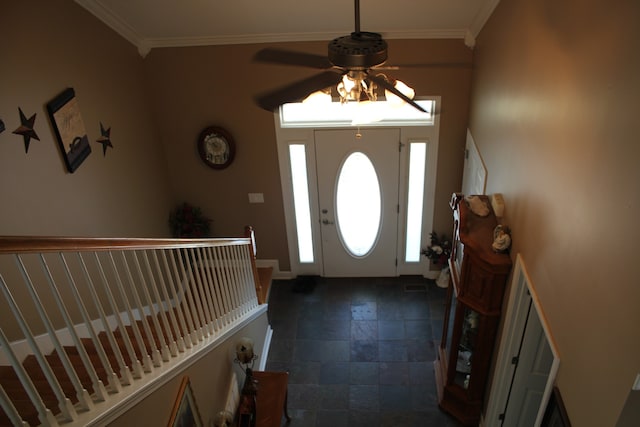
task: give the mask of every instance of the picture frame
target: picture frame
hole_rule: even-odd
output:
[[[209,126],[202,130],[199,135],[197,143],[198,152],[201,159],[206,165],[214,169],[223,169],[229,166],[235,158],[235,143],[230,133],[221,127],[215,126]]]
[[[560,391],[557,387],[553,387],[543,418],[541,425],[543,427],[571,427],[571,425]]]
[[[182,380],[176,401],[173,408],[168,427],[204,427],[202,423],[196,402],[190,384],[189,376],[185,376]]]
[[[47,104],[47,111],[60,148],[68,171],[72,174],[88,156],[91,152],[88,136],[84,125],[77,100],[75,96],[75,92],[73,88],[67,88]]]

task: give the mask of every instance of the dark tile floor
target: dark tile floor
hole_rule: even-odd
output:
[[[290,372],[288,413],[292,416],[291,426],[372,427],[443,427],[459,425],[455,420],[438,409],[433,364],[442,325],[445,291],[426,279],[414,277],[343,279],[317,278],[313,281],[274,281],[269,301],[269,319],[274,332],[267,362],[267,370],[285,370]]]

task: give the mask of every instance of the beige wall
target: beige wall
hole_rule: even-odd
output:
[[[153,125],[144,85],[143,61],[134,47],[73,2],[60,0],[27,2],[12,0],[3,2],[0,18],[1,61],[0,72],[0,117],[7,128],[0,135],[0,235],[58,235],[140,237],[168,236],[167,218],[170,207],[166,166],[163,152],[159,145],[157,128]],[[46,104],[67,87],[74,87],[93,152],[73,174],[67,172],[46,111]],[[12,134],[20,125],[18,107],[22,108],[27,118],[36,113],[35,130],[41,141],[32,140],[26,155],[22,136]],[[102,146],[95,142],[100,136],[100,122],[111,128],[112,147],[103,157]]]
[[[487,191],[504,193],[507,223],[513,228],[514,253],[522,254],[560,352],[561,364],[557,381],[574,426],[614,426],[640,366],[640,309],[640,287],[632,269],[639,259],[635,247],[640,237],[637,219],[640,214],[638,120],[638,96],[640,92],[640,3],[632,0],[611,3],[570,1],[502,0],[480,35],[475,50],[475,68],[470,128],[488,169]]]
[[[267,45],[234,45],[184,48],[153,49],[144,61],[160,135],[169,162],[172,190],[177,202],[185,200],[203,207],[205,213],[213,218],[213,233],[218,236],[238,235],[248,223],[255,227],[260,259],[279,259],[282,271],[289,269],[273,114],[260,109],[252,103],[255,95],[313,74],[316,70],[251,63],[251,59],[255,52]],[[446,233],[451,227],[451,215],[447,203],[451,193],[460,188],[466,125],[467,121],[471,68],[419,68],[388,72],[412,85],[419,95],[442,95],[439,165],[436,194],[435,229]],[[416,40],[412,41],[390,40],[389,64],[408,64],[442,62],[472,62],[472,51],[459,40]],[[195,142],[201,130],[211,125],[223,126],[233,135],[237,149],[235,160],[226,170],[213,170],[199,160]],[[298,51],[326,54],[326,42],[307,42],[270,45]],[[249,192],[264,193],[265,204],[248,204]]]
[[[205,214],[212,218],[214,236],[241,235],[245,224],[255,226],[261,259],[279,259],[281,270],[289,270],[273,115],[254,106],[253,95],[314,73],[301,68],[251,64],[251,56],[264,45],[237,45],[152,50],[146,59],[141,58],[134,47],[73,2],[58,1],[11,2],[4,6],[0,36],[4,41],[3,59],[12,65],[0,67],[0,117],[8,127],[0,136],[0,200],[4,200],[0,216],[0,234],[119,236],[165,236],[168,232],[166,223],[170,207],[184,200],[202,207]],[[441,233],[450,229],[450,213],[446,204],[451,192],[459,188],[468,104],[471,68],[420,68],[395,71],[391,74],[410,83],[419,94],[442,96],[441,130],[434,227]],[[67,87],[74,87],[93,151],[74,174],[67,173],[46,112],[46,103]],[[458,40],[389,40],[390,64],[407,64],[455,61],[471,62],[473,52]],[[195,142],[202,128],[215,124],[227,128],[235,138],[237,149],[235,162],[225,170],[212,170],[199,161]],[[35,129],[41,141],[32,140],[29,153],[25,154],[21,136],[10,133],[19,126],[18,106],[28,115],[37,113]],[[326,42],[286,43],[277,46],[325,54]],[[112,148],[103,156],[101,146],[94,141],[100,136],[100,122],[111,129]],[[248,204],[248,192],[264,192],[265,204]]]

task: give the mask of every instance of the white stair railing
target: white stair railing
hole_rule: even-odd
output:
[[[4,305],[10,308],[0,318],[0,425],[19,425],[70,426],[92,424],[86,420],[101,419],[118,405],[130,405],[136,394],[132,389],[144,387],[158,378],[158,371],[173,369],[212,345],[246,318],[267,309],[257,303],[255,268],[251,239],[101,239],[0,237],[0,311]],[[33,354],[38,364],[24,361]]]

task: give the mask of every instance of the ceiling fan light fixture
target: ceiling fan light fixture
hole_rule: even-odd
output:
[[[357,71],[353,71],[343,75],[342,81],[338,83],[336,88],[339,95],[341,103],[345,103],[351,101],[355,101],[359,102],[366,101],[377,101],[377,96],[376,91],[377,85],[372,81],[367,81],[365,72]]]
[[[390,91],[385,90],[385,97],[389,105],[395,108],[402,107],[407,102]],[[397,90],[412,100],[415,96],[415,91],[410,87],[400,80],[395,80],[394,86]]]
[[[323,90],[319,91],[312,92],[301,102],[306,104],[321,105],[325,105],[332,102],[332,97],[330,91]]]

